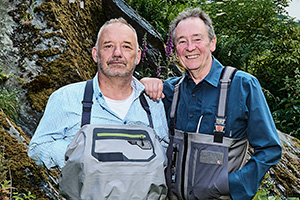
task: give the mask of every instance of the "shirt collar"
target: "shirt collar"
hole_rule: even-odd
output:
[[[224,67],[223,66],[223,65],[213,56],[212,55],[213,61],[210,71],[207,76],[202,80],[205,81],[215,87],[217,87],[219,83],[219,78],[220,80],[221,73]],[[186,71],[185,73],[188,78],[191,78],[188,72]]]
[[[213,61],[209,74],[203,79],[213,86],[216,87],[218,86],[221,74],[222,71],[224,67],[222,65],[218,60],[213,57]]]

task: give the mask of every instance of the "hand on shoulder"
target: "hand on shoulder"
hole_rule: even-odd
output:
[[[163,84],[162,80],[161,80],[157,78],[144,77],[146,78],[142,78],[140,81],[145,87],[145,93],[154,101],[156,101],[160,99],[160,98],[164,98],[166,96],[163,93]]]

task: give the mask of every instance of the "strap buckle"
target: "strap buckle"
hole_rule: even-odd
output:
[[[231,79],[226,79],[228,80],[224,79],[220,79],[220,84],[221,88],[225,89],[229,88],[229,87],[231,83]]]
[[[82,101],[83,107],[83,111],[88,112],[90,112],[93,104],[93,102],[90,102]]]
[[[226,120],[225,117],[217,117],[215,118],[214,131],[214,142],[221,143],[223,142],[223,137],[225,133],[226,124]]]

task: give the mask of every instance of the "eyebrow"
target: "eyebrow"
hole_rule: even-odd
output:
[[[199,33],[195,34],[192,34],[192,37],[194,37],[198,36],[203,37],[203,34]],[[180,36],[176,41],[180,40],[180,39],[184,38],[184,36]]]
[[[122,42],[130,45],[133,45],[133,43],[129,41],[124,41]],[[103,44],[114,43],[111,41],[104,41]]]
[[[133,43],[129,41],[124,41],[124,43],[128,44],[132,46],[133,46]]]

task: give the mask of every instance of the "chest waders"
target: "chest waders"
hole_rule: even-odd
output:
[[[117,200],[121,199],[156,200],[163,200],[166,196],[167,190],[164,173],[165,167],[165,152],[153,128],[153,124],[150,109],[143,93],[139,97],[140,102],[147,114],[150,127],[134,125],[112,125],[90,124],[93,92],[93,84],[92,80],[88,80],[83,101],[82,121],[81,122],[82,128],[78,131],[69,145],[65,154],[66,163],[62,170],[59,179],[59,186],[60,194],[67,199],[82,200],[102,200],[106,199]]]
[[[227,96],[231,81],[236,71],[234,67],[225,67],[220,80],[220,89],[217,113],[215,118],[214,131],[212,134],[204,134],[199,132],[202,116],[200,118],[196,132],[186,132],[175,129],[176,121],[176,114],[180,93],[180,85],[183,78],[175,85],[173,99],[171,107],[170,118],[169,136],[170,142],[167,150],[168,164],[166,172],[166,177],[168,188],[168,198],[171,200],[183,199],[190,200],[200,199],[198,200],[217,199],[230,199],[228,179],[228,173],[238,170],[244,165],[248,146],[248,142],[246,137],[237,139],[225,137]]]

